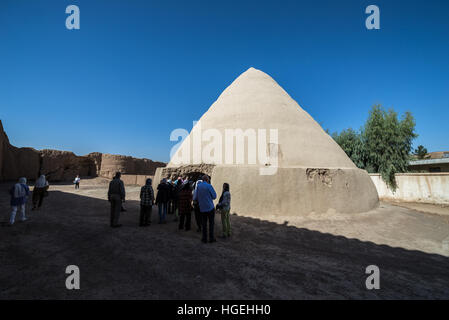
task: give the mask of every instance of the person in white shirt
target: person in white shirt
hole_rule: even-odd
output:
[[[79,189],[80,179],[79,175],[77,175],[74,181],[75,187],[75,189]]]

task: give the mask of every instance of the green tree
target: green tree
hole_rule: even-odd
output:
[[[340,146],[351,159],[357,167],[365,169],[365,155],[364,144],[362,140],[361,134],[355,131],[351,128],[347,129],[348,130],[344,130],[339,134],[335,132],[332,136],[333,138]]]
[[[406,172],[407,168],[413,141],[417,136],[415,133],[415,120],[410,112],[406,112],[399,120],[396,112],[391,109],[387,111],[381,105],[374,105],[370,111],[369,116],[365,124],[360,133],[355,132],[351,129],[345,130],[338,134],[332,136],[358,167],[366,170],[371,173],[380,173],[383,179],[392,190],[396,190],[396,186],[395,174],[401,172]]]
[[[417,149],[415,149],[414,154],[417,155],[418,159],[424,159],[426,156],[428,152],[426,148],[424,146],[420,145],[419,145]]]
[[[413,139],[417,137],[415,133],[415,121],[411,113],[407,111],[402,117],[400,121],[396,112],[391,109],[386,111],[379,105],[375,105],[371,110],[367,121],[365,124],[362,135],[365,143],[366,157],[366,169],[370,172],[375,172],[380,173],[383,179],[392,190],[396,189],[395,173],[406,172],[408,167],[409,155],[411,151]]]

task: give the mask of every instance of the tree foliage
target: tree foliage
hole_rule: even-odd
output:
[[[358,167],[366,170],[371,173],[380,173],[383,179],[391,189],[395,190],[397,186],[395,178],[395,173],[406,172],[412,148],[412,142],[417,136],[415,133],[415,121],[411,113],[407,112],[399,119],[397,113],[391,109],[387,111],[379,105],[374,105],[369,113],[369,117],[359,133],[351,129],[344,130],[339,134],[334,132],[333,137],[351,159]]]
[[[364,168],[365,166],[365,157],[364,146],[362,138],[360,134],[355,131],[351,128],[344,130],[339,134],[335,133],[332,136],[333,138],[340,146],[357,166],[357,167]]]
[[[424,159],[426,156],[428,152],[426,148],[422,145],[420,145],[416,148],[418,149],[415,149],[414,153],[418,158],[419,159]]]

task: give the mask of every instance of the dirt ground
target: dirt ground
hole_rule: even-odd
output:
[[[325,214],[313,214],[297,219],[270,217],[270,222],[232,214],[233,238],[212,244],[202,244],[197,231],[178,231],[176,222],[161,225],[157,224],[157,211],[153,209],[153,224],[146,228],[138,227],[138,187],[127,187],[128,200],[125,205],[128,211],[121,216],[122,229],[109,228],[109,205],[106,199],[106,184],[102,179],[82,180],[81,190],[74,190],[73,185],[52,185],[42,209],[38,211],[28,211],[28,221],[0,229],[0,299],[355,299],[449,299],[449,215],[439,212],[440,208],[406,207],[384,202],[374,211],[358,214],[339,214],[330,211]],[[67,265],[76,265],[80,268],[81,290],[67,290],[65,286]],[[380,267],[380,290],[367,290],[365,269],[369,264]],[[11,184],[0,184],[0,209],[6,222],[10,210],[7,189]],[[216,217],[216,230],[218,235],[221,229],[220,219]]]

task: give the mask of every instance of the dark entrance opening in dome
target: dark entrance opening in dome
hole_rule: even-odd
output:
[[[186,179],[192,181],[196,181],[201,178],[205,175],[209,176],[210,180],[214,166],[215,165],[203,164],[197,165],[190,165],[178,167],[167,167],[162,169],[161,178],[165,178],[170,179],[173,181],[181,177],[182,179]]]
[[[196,171],[197,172],[190,172],[185,175],[186,179],[190,181],[196,181],[203,178],[202,177],[206,174],[205,173]]]

